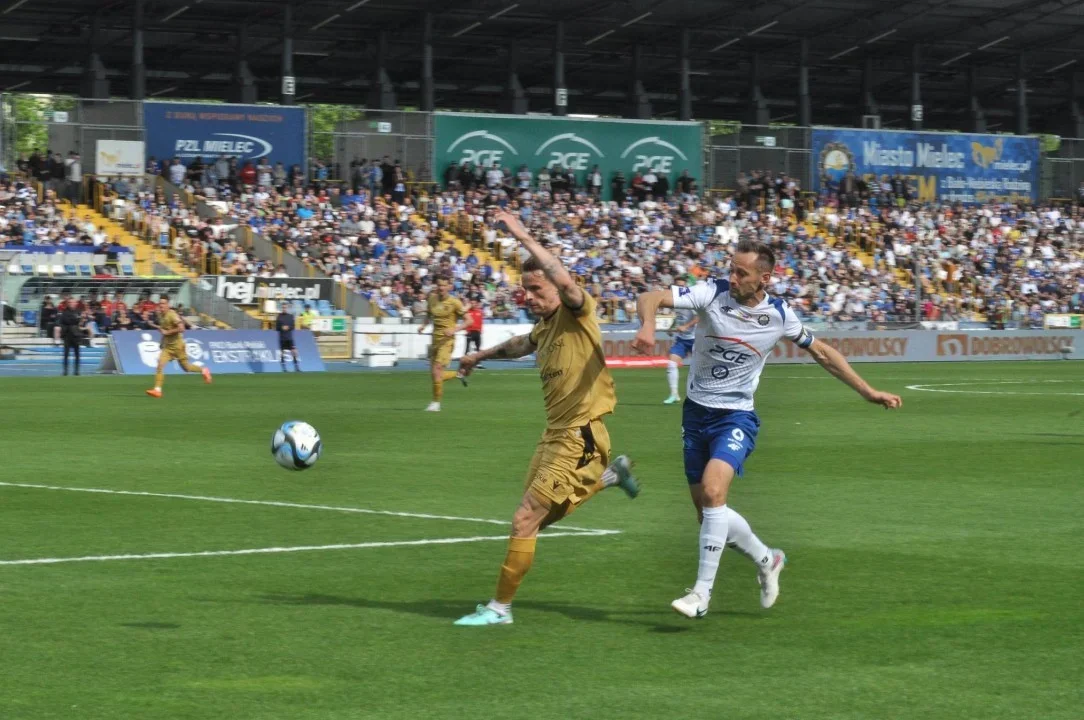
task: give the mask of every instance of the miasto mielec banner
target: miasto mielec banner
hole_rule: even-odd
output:
[[[603,180],[604,195],[609,197],[611,179],[618,170],[623,171],[628,182],[636,172],[652,171],[667,175],[672,187],[685,169],[703,188],[702,159],[703,128],[700,123],[590,119],[455,113],[436,113],[435,118],[434,169],[441,178],[449,165],[466,163],[491,167],[494,163],[509,168],[513,175],[524,164],[537,176],[542,167],[573,169],[580,187],[594,166],[598,164]]]
[[[817,128],[812,131],[812,150],[814,162],[814,190],[820,191],[826,179],[840,180],[850,172],[867,179],[899,175],[909,178],[922,202],[959,202],[967,204],[994,202],[1035,202],[1038,197],[1040,169],[1040,151],[1038,137],[994,135]]]

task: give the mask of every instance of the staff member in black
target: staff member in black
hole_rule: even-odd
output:
[[[283,372],[286,372],[286,354],[289,350],[296,371],[301,372],[299,364],[298,354],[294,343],[293,334],[295,327],[295,317],[283,306],[275,321],[276,329],[279,333],[280,355],[280,360]]]
[[[85,321],[82,314],[77,308],[77,301],[70,298],[57,320],[61,338],[64,344],[63,359],[63,375],[68,375],[69,356],[74,352],[74,373],[77,377],[80,373],[80,347],[85,335]]]

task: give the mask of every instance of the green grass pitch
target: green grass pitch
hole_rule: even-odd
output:
[[[725,553],[711,613],[702,621],[686,621],[668,607],[695,578],[697,528],[681,468],[680,407],[666,407],[663,370],[617,372],[619,410],[608,422],[616,450],[633,455],[645,489],[637,501],[606,491],[568,520],[577,529],[539,541],[537,558],[515,604],[515,626],[455,628],[451,621],[490,597],[504,550],[504,536],[543,417],[537,377],[530,371],[480,371],[468,389],[449,382],[441,414],[426,414],[429,380],[419,372],[219,377],[209,388],[193,377],[168,377],[163,401],[143,396],[147,379],[107,377],[0,379],[3,458],[0,491],[0,719],[293,720],[540,718],[597,720],[607,718],[1067,720],[1081,718],[1084,682],[1084,521],[1084,364],[1051,362],[858,366],[875,385],[904,396],[902,412],[873,408],[816,367],[769,367],[757,395],[763,426],[745,478],[735,481],[730,498],[765,541],[788,552],[778,606],[762,612],[752,564],[732,550]],[[268,452],[271,431],[285,419],[306,419],[321,431],[327,452],[315,469],[299,474],[279,469]],[[218,502],[155,494],[277,502],[281,505]],[[92,493],[11,485],[101,489],[145,494]],[[80,562],[16,562],[92,557]]]

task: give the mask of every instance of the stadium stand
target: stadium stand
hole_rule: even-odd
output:
[[[226,159],[224,177],[216,175],[216,164],[174,171],[185,191],[219,211],[217,217],[202,218],[178,202],[166,202],[161,191],[136,195],[140,230],[194,272],[273,276],[282,269],[251,256],[235,239],[234,228],[246,228],[370,300],[373,314],[410,318],[417,314],[435,274],[452,276],[458,291],[483,302],[489,320],[525,320],[513,242],[490,222],[495,207],[512,207],[549,243],[599,298],[607,320],[620,323],[633,319],[635,294],[685,275],[695,279],[718,274],[726,265],[727,245],[750,236],[773,246],[779,259],[773,292],[789,300],[806,319],[828,322],[912,323],[918,320],[960,320],[1021,327],[1040,323],[1043,312],[1078,312],[1082,306],[1082,228],[1077,207],[994,205],[971,207],[917,204],[914,190],[903,177],[827,184],[819,197],[803,192],[797,179],[763,172],[737,176],[733,192],[701,196],[696,179],[686,174],[673,179],[651,173],[609,180],[615,201],[600,200],[599,179],[546,170],[466,167],[447,169],[444,189],[412,194],[398,165],[361,162],[351,170],[352,184],[289,176],[278,162],[239,170]]]

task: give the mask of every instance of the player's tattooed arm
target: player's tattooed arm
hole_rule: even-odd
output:
[[[538,262],[544,275],[557,287],[563,304],[574,310],[579,310],[585,302],[583,291],[560,261],[534,238],[530,234],[516,215],[503,210],[494,217],[496,221],[505,225],[510,233],[519,241]]]
[[[459,362],[459,371],[465,375],[469,375],[477,364],[483,361],[491,359],[511,359],[520,358],[530,354],[535,351],[536,347],[529,334],[516,336],[496,346],[463,356]]]
[[[482,359],[513,359],[523,357],[532,353],[535,349],[535,344],[531,341],[529,333],[524,335],[516,336],[501,344],[492,348],[481,351]]]

